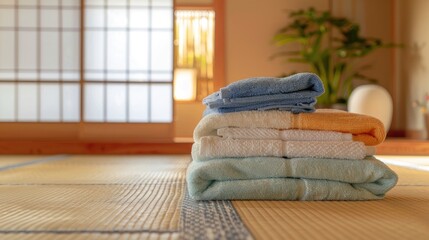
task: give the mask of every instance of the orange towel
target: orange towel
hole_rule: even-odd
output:
[[[204,136],[217,136],[217,129],[228,127],[253,128],[293,129],[335,131],[345,133],[352,133],[354,141],[360,141],[369,146],[373,146],[379,144],[385,140],[385,131],[382,122],[375,118],[370,116],[329,109],[319,109],[313,113],[304,113],[296,114],[286,111],[248,111],[220,114],[213,114],[203,117],[195,129],[194,134],[194,141],[199,142],[200,138]]]
[[[293,128],[315,130],[328,130],[353,134],[353,140],[363,142],[367,145],[373,146],[379,144],[384,141],[386,135],[383,123],[379,120],[370,116],[329,109],[320,109],[313,114],[305,113],[296,115],[296,117],[292,117],[293,124]]]

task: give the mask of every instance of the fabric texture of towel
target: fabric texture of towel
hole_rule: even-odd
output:
[[[211,114],[203,117],[194,130],[194,141],[198,143],[203,136],[217,136],[217,130],[223,128],[229,127],[248,128],[267,128],[283,130],[288,129],[313,130],[332,131],[344,133],[352,133],[354,141],[360,141],[369,146],[374,146],[380,144],[385,138],[385,132],[383,123],[379,120],[371,116],[330,109],[319,109],[313,113],[305,113],[295,114],[285,111],[248,111],[220,114]]]
[[[360,160],[364,159],[368,154],[366,150],[366,146],[361,142],[349,141],[339,141],[335,142],[331,141],[293,141],[271,140],[236,139],[224,139],[219,137],[209,136],[201,138],[200,143],[195,143],[193,147],[197,152],[199,158],[210,159],[228,157],[256,157],[261,156],[284,157],[292,158],[301,157],[326,158]]]
[[[219,91],[212,94],[203,99],[203,103],[208,106],[204,114],[206,115],[214,113],[222,113],[252,110],[264,110],[277,109],[291,111],[295,113],[304,112],[310,112],[314,111],[314,106],[316,102],[316,97],[321,95],[324,91],[323,84],[318,76],[312,73],[299,73],[284,78],[262,77],[244,79],[230,84]]]
[[[193,156],[196,161],[192,161],[188,168],[187,175],[187,182],[190,196],[197,200],[232,200],[236,199],[261,200],[369,200],[382,199],[388,190],[394,187],[398,179],[396,174],[380,161],[373,157],[368,157],[364,160],[359,161],[332,159],[300,158],[294,158],[290,159],[270,157],[238,158],[226,158],[209,161],[199,161]]]
[[[331,131],[300,130],[283,130],[264,128],[239,128],[236,127],[232,128],[221,128],[217,130],[217,135],[225,138],[240,139],[267,139],[274,140],[297,141],[352,141],[352,134],[348,133],[343,133]]]

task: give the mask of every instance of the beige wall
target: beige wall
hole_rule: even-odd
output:
[[[191,138],[195,127],[201,119],[203,112],[205,108],[201,102],[176,102],[175,107],[174,126],[175,132],[174,134],[176,138]]]
[[[398,84],[400,91],[401,104],[404,110],[403,115],[405,122],[406,130],[413,131],[419,131],[423,129],[423,118],[417,109],[412,108],[412,101],[416,99],[422,99],[425,93],[429,91],[429,28],[428,23],[429,1],[425,0],[394,0],[397,5],[396,10],[397,31],[396,38],[405,44],[405,48],[398,52],[397,68],[398,80]]]
[[[293,71],[301,71],[307,69],[301,65],[295,65],[279,59],[269,60],[272,55],[278,50],[271,42],[273,35],[286,24],[288,11],[305,8],[312,6],[320,10],[326,10],[329,6],[329,0],[320,1],[310,0],[303,1],[297,0],[267,0],[263,1],[253,0],[228,0],[226,4],[226,43],[227,71],[226,78],[228,83],[251,76],[275,76]],[[332,9],[334,15],[347,17],[361,24],[363,35],[377,37],[387,42],[391,42],[393,38],[392,27],[392,0],[334,0]],[[392,80],[392,63],[393,50],[382,49],[360,62],[374,64],[373,68],[368,71],[368,75],[379,79],[379,83],[390,90],[389,84]]]
[[[277,31],[287,23],[288,11],[314,6],[320,9],[328,9],[328,1],[294,0],[226,0],[226,29],[225,33],[226,41],[226,76],[227,84],[245,78],[255,76],[278,76],[284,73],[288,73],[294,70],[300,71],[305,69],[296,65],[286,63],[280,59],[270,60],[270,57],[275,53],[277,49],[272,43],[272,38]]]

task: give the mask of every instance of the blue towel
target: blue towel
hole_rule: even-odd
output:
[[[382,199],[388,191],[396,185],[398,179],[397,175],[382,162],[373,157],[368,157],[363,160],[349,160],[306,158],[291,158],[293,159],[270,157],[236,158],[224,158],[206,161],[200,161],[193,156],[194,160],[188,167],[187,182],[190,196],[197,200],[230,200],[237,199],[260,200],[369,200]]]
[[[206,97],[203,102],[207,107],[205,115],[212,113],[221,113],[242,111],[251,110],[267,110],[274,109],[291,111],[295,113],[304,112],[310,112],[314,111],[314,106],[316,102],[316,97],[320,96],[324,91],[323,84],[318,76],[312,73],[300,73],[283,78],[262,77],[245,79],[233,83]]]

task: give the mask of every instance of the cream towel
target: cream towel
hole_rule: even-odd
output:
[[[381,143],[385,137],[385,132],[383,124],[377,119],[370,116],[336,110],[326,109],[320,109],[313,113],[304,113],[296,114],[286,111],[248,111],[220,114],[211,114],[202,118],[194,131],[194,141],[198,143],[203,136],[217,136],[217,129],[228,127],[255,128],[292,129],[333,131],[345,133],[349,133],[353,135],[353,140],[362,142],[366,145],[373,146]]]
[[[222,137],[236,139],[267,139],[276,140],[299,141],[352,141],[352,134],[348,133],[344,133],[329,131],[300,130],[283,130],[264,128],[239,128],[236,127],[232,128],[221,128],[217,130],[217,135]]]
[[[227,139],[211,136],[201,137],[200,143],[194,143],[194,149],[201,160],[202,159],[207,159],[229,157],[280,157],[297,158],[302,157],[343,159],[360,160],[365,158],[368,153],[366,147],[362,142],[348,141],[313,141],[309,142],[305,141],[292,141],[270,140]]]

